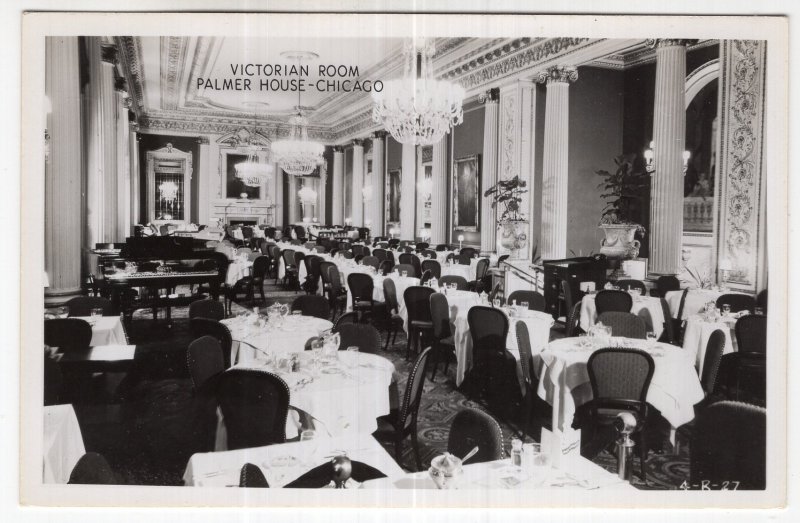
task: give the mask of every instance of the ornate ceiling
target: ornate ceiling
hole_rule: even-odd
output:
[[[402,75],[402,39],[315,38],[283,39],[212,37],[116,37],[121,62],[141,128],[146,131],[165,132],[224,134],[245,126],[257,125],[262,133],[273,138],[287,135],[290,131],[287,121],[298,105],[297,93],[287,82],[299,76],[287,74],[287,69],[298,63],[281,54],[288,51],[314,52],[318,57],[303,64],[309,69],[301,76],[307,81],[300,103],[310,122],[309,135],[329,143],[337,143],[378,129],[371,119],[371,97],[368,91],[345,92],[340,84],[329,89],[325,82],[349,80],[351,89],[354,82],[386,80]],[[643,40],[612,40],[577,38],[520,38],[516,39],[464,38],[441,38],[436,40],[435,75],[462,84],[470,96],[518,78],[530,78],[539,70],[556,63],[624,69],[653,59],[653,52],[645,47]],[[319,65],[345,66],[344,75],[320,74]],[[236,84],[221,84],[239,78],[241,88],[245,79],[250,79],[250,89],[229,89]],[[236,74],[243,64],[254,64],[249,69],[252,75]],[[259,87],[262,80],[270,82],[264,90]],[[259,76],[258,65],[266,66]]]

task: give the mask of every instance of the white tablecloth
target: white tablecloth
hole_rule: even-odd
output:
[[[266,351],[272,354],[292,352],[303,352],[308,339],[317,336],[324,331],[331,329],[333,325],[329,320],[308,316],[289,315],[285,317],[280,328],[265,327],[254,324],[255,317],[245,315],[238,317],[221,320],[231,331],[233,341],[231,361],[243,363],[251,361],[259,357],[259,351]]]
[[[71,404],[57,405],[43,407],[43,482],[66,484],[74,467],[78,461],[85,453],[85,449],[80,427],[73,408]]]
[[[98,318],[84,317],[76,317],[87,322],[92,326],[92,333],[91,346],[110,345],[125,345],[128,343],[122,322],[118,316],[103,316]]]
[[[684,306],[682,319],[686,319],[690,316],[695,315],[704,310],[705,306],[708,302],[715,302],[724,293],[718,290],[702,289],[690,289],[687,294]],[[671,291],[666,293],[665,298],[669,306],[672,317],[677,319],[683,290]]]
[[[553,426],[563,431],[571,426],[576,408],[592,399],[592,393],[586,364],[591,354],[600,346],[589,343],[582,347],[580,342],[589,340],[583,336],[552,341],[537,357],[534,353],[534,366],[538,369],[539,379],[538,395],[553,406]],[[651,347],[646,340],[637,340],[626,338],[613,338],[608,346],[626,346],[644,349],[654,357],[655,369],[647,397],[647,402],[660,411],[674,429],[694,419],[694,405],[705,397],[694,367],[694,356],[681,348],[663,343],[653,343]]]
[[[400,276],[395,272],[393,272],[386,276],[392,279],[395,283],[397,297],[399,310],[398,313],[403,319],[403,327],[406,333],[408,333],[408,310],[407,310],[404,298],[404,293],[407,288],[411,286],[416,286],[420,285],[420,278],[404,277]]]
[[[528,328],[532,353],[536,354],[546,347],[550,338],[550,329],[555,322],[551,315],[537,311],[527,311],[522,318],[509,318],[509,329],[506,341],[506,348],[518,362],[520,358],[516,335],[516,321],[524,321]],[[456,381],[457,386],[461,384],[472,365],[472,353],[473,345],[467,317],[469,309],[473,306],[480,305],[480,299],[476,293],[470,293],[476,298],[468,307],[455,305],[451,305],[451,320],[455,327],[454,338],[457,362]],[[524,384],[522,377],[521,366],[517,365],[517,372],[521,390],[524,391]],[[447,301],[450,305],[450,297]]]
[[[229,264],[226,275],[226,285],[232,286],[236,284],[236,282],[245,277],[250,276],[253,264],[253,262],[249,260],[236,259]]]
[[[656,337],[660,337],[663,331],[664,325],[663,311],[659,298],[647,296],[639,296],[633,298],[633,302],[631,312],[638,315],[644,319],[647,325],[647,330],[655,333]],[[581,299],[580,325],[583,330],[588,332],[589,328],[597,322],[597,313],[594,294],[587,294]]]
[[[314,356],[310,350],[300,354],[300,372],[277,372],[275,365],[266,363],[260,354],[258,359],[236,364],[236,368],[255,368],[274,372],[281,376],[290,388],[290,405],[307,413],[314,417],[317,431],[335,437],[346,435],[371,434],[377,429],[377,418],[389,414],[392,406],[396,406],[398,400],[396,384],[393,378],[395,367],[388,359],[373,354],[343,351],[337,351],[337,361],[320,365],[315,371],[311,367],[311,360]],[[223,426],[218,424],[217,445],[218,450],[227,448]],[[293,429],[290,418],[287,422],[287,429]],[[288,438],[292,430],[287,430]]]
[[[370,465],[390,477],[398,477],[404,475],[404,471],[373,437],[367,434],[361,434],[355,437],[339,438],[327,438],[318,434],[316,439],[305,442],[296,442],[230,451],[193,454],[189,461],[183,477],[186,486],[211,487],[238,486],[241,467],[246,463],[255,464],[262,470],[271,488],[283,487],[309,470],[329,460],[329,456],[345,452],[351,459]]]
[[[704,360],[709,337],[717,329],[721,330],[725,336],[725,345],[723,354],[727,354],[738,350],[734,330],[736,320],[733,318],[720,318],[720,320],[715,322],[709,322],[704,319],[702,315],[695,314],[687,319],[684,335],[683,348],[690,354],[694,355],[694,360],[698,375],[702,376]]]

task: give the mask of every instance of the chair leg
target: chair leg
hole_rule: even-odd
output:
[[[408,335],[406,353],[406,360],[408,360],[410,355],[411,349],[411,342],[414,335],[414,329],[410,327],[409,326],[409,331]]]
[[[415,420],[412,426],[412,434],[411,432],[412,446],[413,450],[416,464],[416,470],[418,471],[422,469],[422,464],[420,455],[419,450],[419,446],[417,432],[417,425]]]

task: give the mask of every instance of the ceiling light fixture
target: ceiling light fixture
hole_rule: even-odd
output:
[[[308,120],[303,114],[303,108],[300,102],[300,91],[298,88],[298,103],[296,107],[297,113],[288,120],[291,127],[291,134],[288,139],[278,140],[272,143],[271,147],[273,158],[287,173],[297,176],[303,176],[311,174],[317,166],[323,163],[324,145],[318,142],[312,141],[308,138]],[[301,51],[289,51],[281,53],[281,56],[288,59],[296,59],[299,66],[303,60],[315,59],[319,57],[316,53]]]
[[[434,41],[420,38],[407,40],[404,44],[404,74],[402,78],[386,81],[382,92],[373,92],[373,121],[381,123],[399,143],[414,145],[429,145],[439,142],[451,128],[462,123],[463,119],[462,103],[466,92],[460,85],[433,78],[433,65],[432,60],[435,53]]]
[[[240,151],[247,154],[247,159],[243,162],[235,163],[235,176],[243,182],[246,186],[253,187],[260,187],[266,180],[270,179],[273,171],[272,165],[260,162],[258,154],[263,148],[256,143],[257,128],[254,120],[253,132],[247,136],[246,141],[240,144],[238,148]],[[257,109],[263,105],[269,105],[263,102],[244,102],[243,105],[254,107]]]

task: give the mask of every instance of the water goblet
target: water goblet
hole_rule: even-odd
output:
[[[494,298],[492,302],[494,308],[500,308],[501,304],[501,300],[498,298]]]
[[[648,331],[647,330],[646,337],[648,343],[648,347],[650,348],[654,347],[657,340],[657,337],[654,331]]]
[[[407,270],[403,270],[401,273],[401,275],[403,278],[407,278],[408,276],[408,272]]]
[[[92,308],[90,312],[90,316],[93,321],[97,321],[99,318],[103,316],[103,309],[101,308]]]
[[[723,304],[722,307],[722,311],[725,316],[729,316],[731,312],[731,309],[730,304]]]
[[[528,310],[529,308],[529,302],[525,301],[521,301],[520,305],[523,310]]]
[[[547,453],[543,452],[541,445],[538,443],[525,443],[523,446],[523,454],[522,458],[523,464],[523,468],[531,477],[534,485],[539,486],[543,485],[549,476],[550,470],[550,457]]]

